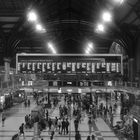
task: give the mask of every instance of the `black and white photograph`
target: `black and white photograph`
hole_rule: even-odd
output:
[[[140,140],[140,0],[0,0],[0,140]]]

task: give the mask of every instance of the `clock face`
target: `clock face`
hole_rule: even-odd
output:
[[[124,48],[122,46],[115,42],[113,42],[110,48],[110,53],[117,54],[121,54],[125,55],[126,54]]]

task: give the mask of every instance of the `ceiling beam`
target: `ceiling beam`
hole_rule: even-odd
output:
[[[139,0],[133,5],[128,4],[132,7],[130,10],[120,21],[120,23],[121,23],[127,19],[130,15],[130,13],[131,15],[133,11],[134,13],[135,7],[139,4]]]

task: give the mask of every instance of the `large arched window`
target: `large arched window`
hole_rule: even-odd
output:
[[[109,53],[116,54],[123,54],[121,55],[126,56],[127,54],[126,55],[126,50],[119,44],[117,42],[113,42],[110,48]]]

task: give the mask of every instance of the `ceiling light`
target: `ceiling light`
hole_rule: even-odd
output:
[[[103,24],[98,24],[96,30],[98,32],[104,32],[105,30],[105,28]]]
[[[37,17],[38,18],[36,13],[34,11],[30,11],[27,15],[27,17],[28,21],[33,22],[37,21]]]
[[[88,54],[90,53],[89,50],[85,50],[85,53]]]
[[[53,47],[53,46],[51,42],[48,42],[48,46],[51,50]]]
[[[52,53],[56,54],[56,50],[54,48],[53,44],[50,42],[48,42],[48,47],[52,52]]]
[[[36,26],[35,26],[37,31],[42,31],[43,29],[42,25],[40,24],[36,24]]]
[[[56,54],[56,50],[53,49],[52,51],[55,55]]]
[[[91,43],[88,43],[88,47],[92,49],[93,47],[93,43],[89,42]]]
[[[103,21],[106,22],[111,22],[112,20],[112,16],[110,12],[104,12],[102,16]]]
[[[89,51],[92,49],[88,47],[86,50]]]
[[[46,31],[45,27],[44,29],[43,26],[40,24],[38,23],[35,25],[36,31],[43,33],[47,32]]]

